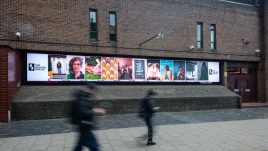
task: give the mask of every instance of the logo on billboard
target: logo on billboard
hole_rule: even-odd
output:
[[[32,63],[29,63],[29,71],[34,71],[35,70],[34,66],[36,66]]]
[[[218,71],[211,69],[209,69],[209,75],[218,74]]]
[[[44,66],[41,66],[40,64],[29,63],[29,67],[28,70],[31,71],[38,71],[36,70],[41,71],[46,71],[44,70],[48,67]]]

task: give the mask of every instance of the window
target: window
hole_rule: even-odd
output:
[[[260,6],[261,4],[261,0],[256,0],[255,3],[256,6]]]
[[[197,48],[203,48],[203,23],[202,22],[198,22],[197,25]]]
[[[116,32],[117,34],[117,29],[115,28],[117,28],[116,24],[117,24],[116,12],[109,12],[109,33],[110,41],[115,41],[116,43],[117,39],[117,35]]]
[[[90,9],[90,14],[89,12],[90,18],[89,20],[90,24],[90,28],[89,26],[90,32],[90,40],[93,41],[97,41],[98,32],[97,31],[97,10],[94,10]]]
[[[215,24],[211,24],[210,27],[210,49],[211,49],[215,50],[216,48],[216,25]]]

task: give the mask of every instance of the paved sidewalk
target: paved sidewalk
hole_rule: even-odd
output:
[[[199,111],[177,112],[158,112],[154,118],[155,120],[155,125],[164,125],[181,124],[204,123],[210,122],[231,121],[241,120],[260,119],[264,119],[268,118],[268,108],[250,108],[248,109],[231,109],[215,110]],[[48,119],[46,120],[42,120],[20,121],[13,121],[10,123],[0,123],[0,138],[21,136],[42,135],[60,133],[67,133],[76,131],[71,126],[67,119]],[[144,122],[134,114],[129,114],[125,115],[102,116],[97,119],[97,129],[102,130],[116,128],[140,127],[144,126]]]
[[[190,124],[161,125],[156,128],[156,132],[155,141],[158,143],[154,146],[146,146],[145,141],[138,137],[146,132],[145,127],[126,128],[99,130],[95,132],[100,142],[102,151],[268,151],[268,119],[255,119],[253,120],[227,121],[223,122],[198,123]],[[4,138],[0,139],[0,151],[71,151],[76,141],[77,133],[75,132],[68,132],[70,133],[65,133],[45,135],[41,135],[18,137]]]

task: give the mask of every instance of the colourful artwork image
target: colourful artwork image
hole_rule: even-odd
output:
[[[121,80],[131,80],[132,78],[132,59],[130,58],[118,58],[118,73],[119,77],[117,77]]]
[[[152,60],[148,59],[147,62],[147,80],[160,80],[160,60]]]
[[[174,80],[185,80],[185,61],[174,61]]]
[[[102,80],[118,80],[118,58],[112,57],[102,57],[101,60],[101,70]]]
[[[161,80],[173,80],[173,60],[160,60],[160,66]]]
[[[86,80],[97,79],[101,79],[101,57],[97,56],[86,56],[85,61],[86,59],[85,63],[86,67],[85,68],[85,78]]]

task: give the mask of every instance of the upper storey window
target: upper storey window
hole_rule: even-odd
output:
[[[117,24],[116,26],[117,22],[117,19],[116,12],[109,12],[109,33],[110,41],[112,41],[116,42],[117,40]]]
[[[210,49],[215,50],[216,48],[216,25],[215,24],[211,24],[210,27]]]
[[[197,48],[201,49],[202,47],[203,49],[203,23],[202,22],[198,22],[197,25]]]
[[[90,9],[90,14],[89,12],[90,18],[89,20],[90,24],[89,22],[90,26],[89,28],[90,32],[90,40],[93,41],[97,41],[98,36],[97,25],[97,10]]]

